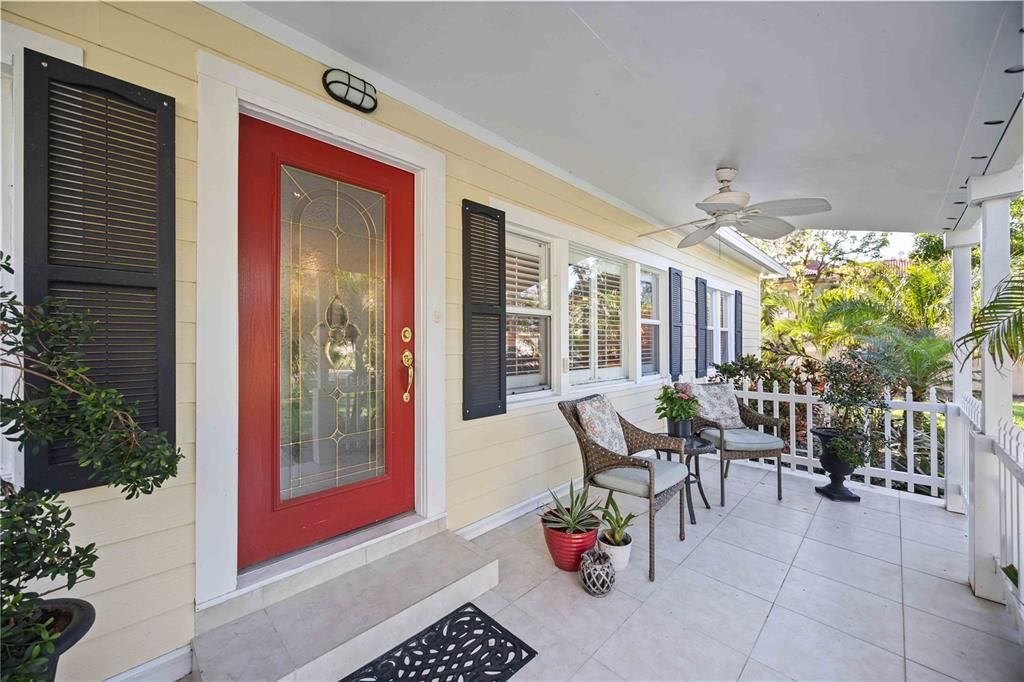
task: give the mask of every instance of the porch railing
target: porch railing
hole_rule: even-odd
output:
[[[999,577],[1002,582],[1007,605],[1015,617],[1019,636],[1024,640],[1024,600],[1022,596],[1020,573],[1024,564],[1024,431],[1009,420],[1002,419],[997,426],[992,446],[993,452],[999,462],[999,558],[998,563]]]
[[[870,484],[888,488],[898,487],[934,497],[941,496],[945,491],[944,462],[946,451],[946,422],[949,405],[937,398],[935,387],[928,390],[927,400],[917,400],[909,387],[901,397],[894,398],[886,391],[888,409],[883,418],[884,442],[889,443],[880,457],[855,471],[854,476]],[[820,446],[811,433],[812,427],[829,425],[829,414],[809,383],[799,387],[794,381],[783,387],[775,381],[767,391],[763,381],[754,386],[746,384],[736,394],[755,410],[775,416],[787,417],[787,433],[779,434],[787,443],[781,459],[795,469],[806,471],[820,470]]]

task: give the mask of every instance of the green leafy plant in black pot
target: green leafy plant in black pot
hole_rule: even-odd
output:
[[[16,377],[10,392],[0,395],[0,426],[6,439],[16,443],[26,457],[43,456],[38,447],[55,443],[72,445],[78,464],[101,482],[119,488],[128,500],[151,492],[176,474],[181,454],[162,434],[141,428],[136,418],[136,408],[116,390],[100,387],[89,378],[80,349],[92,334],[92,325],[57,300],[47,300],[37,306],[26,306],[7,288],[0,290],[0,368]],[[96,612],[87,601],[68,598],[43,598],[94,577],[95,545],[76,546],[71,543],[71,512],[57,492],[24,489],[7,480],[0,482],[0,675],[2,682],[53,680],[59,656],[84,636],[93,623]],[[0,270],[13,275],[9,256],[0,255]]]
[[[811,432],[818,437],[822,445],[821,465],[829,474],[831,481],[829,485],[816,487],[816,491],[829,499],[839,501],[858,502],[860,498],[844,486],[844,478],[869,461],[870,456],[884,447],[884,440],[871,425],[877,424],[879,416],[887,407],[883,392],[892,378],[890,369],[877,355],[871,356],[855,351],[848,351],[840,357],[827,360],[822,364],[823,379],[826,383],[821,402],[831,407],[833,418],[830,426],[813,428]]]
[[[656,399],[656,415],[666,420],[669,435],[684,438],[692,437],[692,418],[698,414],[699,408],[699,402],[692,392],[692,385],[685,383],[676,383],[663,385]]]

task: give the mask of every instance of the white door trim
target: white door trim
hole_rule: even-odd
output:
[[[198,54],[198,156],[196,356],[196,602],[203,603],[237,589],[238,443],[238,255],[237,232],[238,172],[238,116],[241,111],[414,173],[416,180],[416,370],[416,512],[427,519],[442,516],[446,511],[445,492],[445,157],[443,153],[334,104],[285,85],[201,50]]]

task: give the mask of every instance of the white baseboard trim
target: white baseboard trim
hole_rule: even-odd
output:
[[[455,531],[456,535],[466,540],[471,540],[499,527],[520,516],[533,510],[538,509],[546,505],[550,499],[550,495],[548,491],[543,492],[461,528]],[[569,492],[569,484],[567,483],[553,489],[554,493],[561,497]],[[582,478],[572,482],[577,486],[582,485]]]
[[[190,674],[192,670],[192,651],[190,645],[186,645],[112,677],[106,682],[175,682]]]

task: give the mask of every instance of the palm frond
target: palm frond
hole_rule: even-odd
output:
[[[1013,273],[999,284],[989,302],[976,311],[972,320],[972,330],[955,341],[958,351],[967,351],[962,355],[964,365],[977,349],[981,349],[989,354],[997,366],[1003,366],[1007,359],[1013,364],[1024,358],[1024,272],[1019,271]]]

